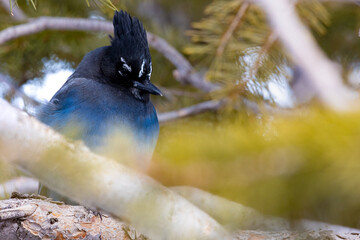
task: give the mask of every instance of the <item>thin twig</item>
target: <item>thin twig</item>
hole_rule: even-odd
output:
[[[168,122],[174,120],[198,114],[207,111],[211,110],[213,111],[218,109],[224,105],[225,104],[225,100],[210,100],[212,101],[208,101],[204,102],[188,107],[182,109],[169,112],[163,113],[158,114],[158,118],[160,123]]]
[[[111,22],[99,20],[89,19],[57,17],[39,17],[41,18],[29,19],[29,23],[22,24],[5,29],[0,32],[0,45],[8,41],[16,38],[41,32],[45,30],[54,30],[93,31],[111,33],[113,32],[113,26]],[[208,92],[219,89],[219,86],[209,82],[205,81],[204,77],[200,74],[196,73],[190,63],[174,48],[163,39],[147,31],[147,36],[149,45],[158,51],[177,68],[173,76],[180,82],[184,84],[189,84],[203,91]]]
[[[275,32],[271,32],[266,41],[262,46],[254,63],[250,69],[249,71],[249,75],[251,78],[255,77],[258,71],[262,64],[262,61],[261,61],[265,55],[269,50],[274,43],[275,43],[278,38]]]
[[[10,77],[5,76],[4,74],[0,73],[0,82],[2,82],[6,84],[7,86],[11,88],[11,90],[15,92],[15,94],[19,96],[24,100],[31,103],[32,104],[36,106],[40,105],[42,103],[37,100],[31,97],[26,94],[16,86],[15,86],[9,78]]]
[[[161,90],[165,97],[167,94],[169,97],[174,96],[179,96],[192,98],[199,99],[202,97],[204,97],[204,93],[200,92],[193,92],[187,91],[171,88],[169,88],[161,87]]]
[[[220,56],[223,54],[224,50],[228,43],[236,28],[237,28],[250,5],[249,3],[244,3],[242,4],[241,4],[238,11],[233,20],[224,34],[220,40],[219,46],[218,47],[216,51],[216,55],[219,56]]]

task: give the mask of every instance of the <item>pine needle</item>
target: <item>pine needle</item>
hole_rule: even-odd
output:
[[[13,10],[12,4],[12,0],[9,0],[10,10],[11,15],[14,16],[12,9]]]
[[[30,0],[31,3],[34,9],[36,10],[36,6],[34,0]]]
[[[112,0],[107,0],[103,2],[105,5],[114,10],[118,10],[115,5],[110,1]]]

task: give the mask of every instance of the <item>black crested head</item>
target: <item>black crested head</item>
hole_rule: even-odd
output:
[[[148,93],[152,94],[161,95],[161,93],[155,86],[150,83],[150,79],[152,70],[152,65],[146,32],[141,22],[136,18],[123,11],[116,11],[113,19],[114,31],[114,36],[111,40],[111,46],[108,47],[101,62],[101,70],[105,76],[108,83],[128,88],[135,97],[140,100],[148,99]]]

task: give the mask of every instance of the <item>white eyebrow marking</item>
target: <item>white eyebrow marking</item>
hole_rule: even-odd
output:
[[[121,76],[124,76],[122,72],[120,70],[118,71]]]
[[[145,60],[143,60],[141,67],[141,69],[138,76],[139,78],[143,75],[144,71]]]
[[[126,62],[122,56],[121,59],[122,64],[123,62],[123,66],[127,71],[131,72],[132,70],[131,66],[129,66]]]
[[[147,75],[150,79],[152,72],[152,62],[150,62],[150,70],[148,74]]]

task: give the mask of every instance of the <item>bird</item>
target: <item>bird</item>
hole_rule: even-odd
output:
[[[149,166],[159,133],[159,125],[156,110],[150,99],[150,95],[162,95],[161,91],[150,81],[152,70],[152,62],[148,44],[146,31],[140,21],[123,10],[115,12],[113,19],[114,37],[110,37],[110,45],[98,48],[86,54],[73,73],[47,104],[43,105],[36,114],[37,119],[61,133],[66,134],[71,129],[76,128],[75,134],[69,135],[73,140],[82,140],[92,151],[105,155],[110,145],[114,149],[127,150],[131,156],[129,161],[124,163],[141,171],[146,171]],[[56,200],[64,199],[55,192],[41,185],[38,192],[42,195],[44,194]],[[119,141],[112,141],[115,132],[128,142],[122,147],[115,146]],[[125,155],[117,150],[116,154]]]

